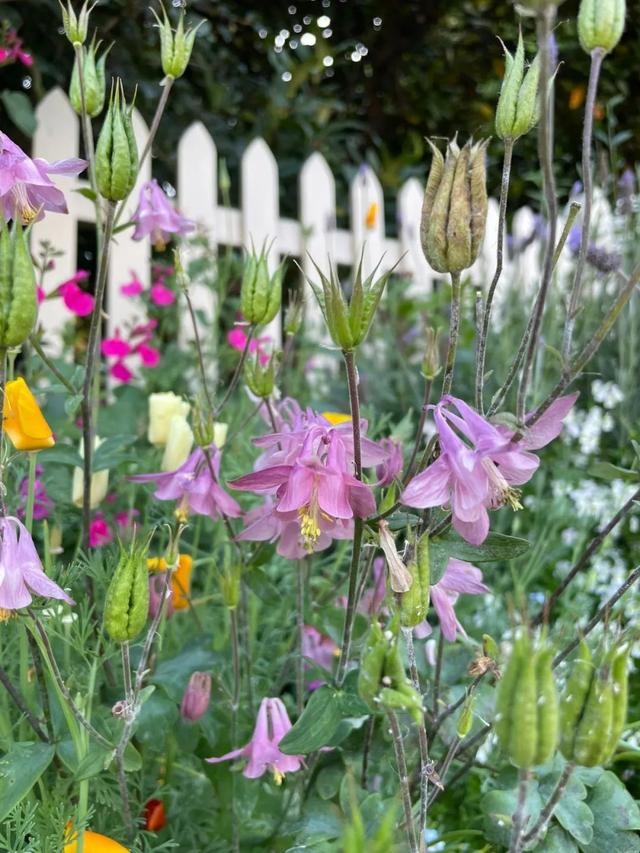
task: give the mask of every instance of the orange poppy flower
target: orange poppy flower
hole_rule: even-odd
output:
[[[55,443],[51,428],[45,419],[32,393],[23,378],[21,377],[6,383],[5,390],[3,412],[3,421],[4,429],[16,449],[22,451],[34,451],[52,447]]]
[[[158,799],[150,799],[146,804],[144,808],[145,828],[148,831],[158,831],[165,827],[167,823],[165,808],[163,801]]]
[[[101,834],[90,831],[85,831],[83,841],[83,853],[130,853],[130,850],[114,840]],[[77,853],[78,848],[77,835],[74,834],[73,839],[64,845],[64,853]]]
[[[172,594],[172,602],[174,610],[179,610],[186,609],[189,605],[190,578],[192,570],[193,562],[191,555],[185,554],[179,555],[178,567],[173,573],[171,580]],[[165,558],[148,558],[147,564],[149,571],[163,572],[167,570],[167,564]]]

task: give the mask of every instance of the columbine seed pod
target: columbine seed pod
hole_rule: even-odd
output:
[[[266,325],[274,319],[280,309],[284,268],[284,261],[271,277],[269,273],[266,250],[264,246],[259,256],[252,252],[246,260],[241,285],[241,308],[244,318],[252,325]]]
[[[260,362],[260,354],[257,352],[255,358],[247,360],[245,368],[245,382],[250,391],[256,396],[263,399],[267,398],[272,394],[274,386],[274,366],[276,362],[275,355],[269,358],[268,362],[263,366]]]
[[[283,330],[286,336],[295,336],[299,331],[303,322],[304,312],[304,302],[301,296],[295,294],[290,300],[285,312]]]
[[[559,721],[559,698],[552,667],[554,652],[552,647],[548,646],[542,648],[537,652],[535,664],[536,676],[537,712],[538,716],[537,725],[537,739],[535,761],[535,766],[547,763],[553,757],[558,743]]]
[[[611,736],[607,750],[607,760],[614,754],[626,723],[628,706],[628,667],[630,648],[628,642],[612,651],[611,671],[613,698],[613,712]]]
[[[64,32],[67,38],[72,45],[80,45],[84,43],[86,39],[88,28],[89,16],[96,3],[93,3],[88,9],[88,0],[84,2],[79,15],[77,17],[70,0],[68,0],[66,9],[60,0],[59,1],[62,15]]]
[[[157,13],[153,10],[160,33],[161,59],[163,71],[167,78],[176,79],[183,75],[189,63],[197,31],[204,21],[200,22],[195,28],[184,29],[184,10],[180,15],[177,28],[172,30],[169,19],[163,5],[161,4],[163,18],[161,20]]]
[[[360,696],[373,712],[379,710],[376,700],[383,676],[385,659],[387,650],[387,643],[385,639],[379,622],[372,621],[361,657],[358,679],[358,691]]]
[[[472,695],[467,700],[464,705],[457,723],[456,733],[458,738],[462,740],[468,735],[472,727],[473,721],[473,714],[476,701],[476,697]]]
[[[96,145],[96,176],[99,193],[106,199],[113,201],[120,201],[127,197],[135,183],[138,167],[138,153],[132,126],[131,113],[132,108],[127,108],[122,84],[119,80],[112,89],[108,111]]]
[[[525,57],[523,40],[520,32],[515,56],[510,53],[504,44],[506,69],[496,111],[495,125],[497,134],[501,139],[512,141],[529,132],[537,123],[539,116],[538,84],[540,67],[538,56],[536,56],[525,74]]]
[[[147,552],[148,542],[138,546],[134,539],[128,552],[120,544],[120,556],[106,595],[104,614],[104,626],[113,640],[120,643],[133,640],[140,633],[146,622],[149,605],[149,585],[147,563]]]
[[[35,274],[33,265],[22,223],[18,219],[14,224],[10,234],[3,218],[0,236],[0,349],[19,346],[28,338],[34,326],[37,314],[37,298]]]
[[[441,372],[441,363],[439,347],[439,331],[431,327],[427,327],[425,331],[426,341],[424,355],[421,368],[422,377],[432,382]]]
[[[573,753],[570,759],[576,763],[588,767],[597,766],[603,763],[609,756],[609,745],[611,740],[613,723],[613,689],[610,668],[606,666],[593,674],[590,687],[576,731],[573,747]]]
[[[399,612],[401,627],[412,628],[421,623],[427,617],[430,595],[430,579],[429,546],[428,535],[424,534],[417,542],[415,558],[409,562],[407,568],[413,579],[409,590],[399,594],[400,600]]]
[[[486,140],[473,144],[471,139],[461,150],[455,139],[447,146],[446,159],[431,141],[427,140],[432,150],[433,158],[426,188],[422,211],[421,228],[421,240],[425,257],[433,269],[439,272],[458,273],[472,266],[477,257],[484,235],[487,211],[486,171],[485,158]]]
[[[566,759],[572,760],[574,742],[577,728],[591,684],[594,672],[594,668],[591,651],[583,639],[580,644],[577,657],[575,661],[560,702],[560,750]]]
[[[106,87],[105,82],[105,63],[110,47],[96,60],[96,56],[101,42],[95,44],[95,36],[85,54],[82,70],[82,78],[87,114],[92,118],[96,117],[103,111]],[[73,69],[69,92],[69,99],[74,110],[78,115],[82,115],[82,106],[79,65],[76,57]]]
[[[588,53],[598,49],[607,53],[613,50],[618,43],[624,31],[626,8],[626,0],[581,0],[578,16],[578,33],[581,46]]]

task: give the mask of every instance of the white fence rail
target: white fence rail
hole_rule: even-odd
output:
[[[178,146],[176,180],[179,210],[206,230],[213,246],[260,246],[264,240],[274,241],[269,260],[274,269],[283,255],[298,258],[308,275],[314,274],[309,255],[326,271],[329,256],[334,264],[354,267],[364,249],[364,264],[367,271],[383,256],[381,270],[388,269],[401,258],[397,271],[411,276],[413,292],[429,290],[440,276],[429,267],[420,248],[419,231],[423,186],[414,178],[408,180],[398,192],[396,206],[398,238],[386,237],[383,187],[369,166],[362,166],[350,185],[350,230],[336,228],[336,190],[334,176],[321,153],[310,154],[299,174],[299,219],[280,217],[278,164],[265,141],[256,137],[243,152],[240,167],[240,210],[218,205],[217,150],[213,139],[200,121],[185,129]],[[130,230],[118,234],[111,258],[106,306],[109,331],[124,327],[135,318],[135,302],[120,293],[119,287],[134,271],[145,285],[150,284],[150,241],[133,242]],[[58,282],[72,276],[76,269],[77,235],[78,223],[94,221],[93,204],[74,189],[88,184],[62,177],[56,178],[67,196],[69,215],[48,214],[34,229],[34,245],[45,238],[65,253],[56,263],[55,275]],[[33,154],[51,161],[79,154],[79,123],[64,92],[56,87],[40,103],[37,110],[38,125],[33,144]],[[496,200],[490,199],[486,236],[481,254],[470,273],[474,281],[486,287],[495,266],[498,208]],[[534,240],[510,271],[527,284],[537,279],[538,242]],[[41,318],[51,347],[66,316],[54,300],[41,305]],[[513,223],[514,239],[529,237],[535,224],[532,210],[524,208],[516,212]],[[142,118],[134,109],[134,127],[139,146],[144,144],[149,129]],[[209,290],[194,293],[194,302],[210,314],[214,309]],[[312,298],[306,299],[309,324],[318,329],[318,311]],[[151,164],[147,158],[137,184],[150,179]],[[131,195],[128,213],[132,213],[137,200],[137,187]],[[280,331],[277,321],[269,331],[277,339]]]

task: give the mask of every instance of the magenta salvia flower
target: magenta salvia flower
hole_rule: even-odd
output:
[[[535,424],[519,441],[512,441],[513,431],[505,427],[491,424],[460,399],[450,396],[445,396],[433,410],[440,446],[440,457],[421,473],[412,479],[401,495],[403,504],[419,508],[446,506],[451,508],[454,527],[461,536],[474,545],[482,544],[489,531],[488,509],[495,509],[508,503],[515,509],[521,508],[519,501],[520,491],[514,488],[529,481],[539,466],[539,458],[530,452],[546,445],[560,433],[563,420],[575,402],[577,393],[557,399]]]
[[[129,476],[129,480],[136,482],[154,482],[156,486],[155,497],[160,500],[178,500],[177,511],[188,512],[208,516],[215,520],[221,516],[236,517],[241,516],[241,509],[237,502],[225,492],[219,483],[220,452],[214,443],[207,448],[211,465],[207,460],[204,449],[199,447],[194,450],[184,464],[174,471]]]
[[[0,203],[4,210],[5,219],[19,219],[25,224],[42,219],[45,211],[67,213],[67,207],[63,193],[48,176],[54,174],[76,176],[86,168],[87,161],[77,158],[71,158],[51,163],[39,158],[31,159],[5,134],[0,131]]]
[[[45,574],[32,538],[24,525],[16,517],[8,516],[0,519],[0,608],[6,610],[14,610],[26,607],[32,602],[32,593],[48,598],[60,599],[70,604],[76,603],[60,587]]]
[[[296,772],[303,764],[303,755],[286,755],[279,750],[278,745],[284,736],[292,727],[285,706],[279,698],[264,698],[260,704],[255,727],[251,740],[243,747],[231,751],[222,756],[205,759],[209,764],[239,758],[247,758],[248,762],[242,773],[246,778],[258,778],[268,771],[273,772],[277,784],[281,783],[286,773]]]
[[[180,712],[181,718],[187,722],[196,722],[203,717],[209,706],[212,682],[211,675],[207,673],[195,671],[191,675],[181,701]]]
[[[164,249],[172,234],[184,235],[194,230],[195,224],[181,215],[176,211],[156,180],[152,179],[144,184],[141,189],[138,206],[132,218],[136,225],[133,235],[133,240],[141,240],[149,235],[153,244],[160,252]]]

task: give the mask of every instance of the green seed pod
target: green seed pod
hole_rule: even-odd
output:
[[[299,331],[303,322],[304,312],[304,303],[302,297],[296,294],[290,300],[285,312],[283,329],[286,336],[295,336]]]
[[[471,730],[473,722],[473,713],[476,700],[476,696],[472,696],[465,702],[458,721],[456,732],[458,738],[462,740],[468,735]]]
[[[163,18],[161,20],[157,13],[153,10],[160,33],[161,60],[163,71],[167,78],[176,79],[183,75],[189,63],[197,31],[204,21],[200,22],[195,28],[184,29],[184,11],[181,12],[176,30],[172,30],[169,19],[163,5],[161,4]]]
[[[507,746],[507,753],[510,760],[516,767],[525,769],[534,766],[536,762],[538,731],[538,712],[536,682],[536,671],[535,658],[528,647],[525,652],[520,655],[519,668],[513,698],[514,704],[512,710],[512,723]]]
[[[507,665],[499,682],[497,691],[494,722],[495,730],[502,747],[506,751],[512,727],[512,718],[515,701],[515,695],[522,652],[522,645],[519,638],[517,638]]]
[[[477,257],[484,234],[487,210],[485,151],[488,142],[484,141],[474,144],[470,140],[461,150],[455,139],[447,146],[446,160],[432,142],[428,141],[433,153],[433,159],[424,198],[421,225],[421,240],[425,257],[433,269],[439,272],[457,273],[472,266]]]
[[[71,4],[71,0],[68,0],[66,8],[59,0],[63,22],[63,27],[66,37],[72,45],[80,45],[84,43],[86,39],[88,28],[89,16],[96,3],[93,3],[88,9],[88,0],[84,2],[79,15],[77,16]]]
[[[630,647],[629,643],[624,643],[621,647],[615,648],[612,654],[611,669],[613,700],[613,712],[611,736],[607,749],[607,759],[613,755],[617,747],[626,723],[628,706],[628,666]]]
[[[503,139],[514,140],[527,133],[535,126],[539,117],[538,86],[540,66],[537,55],[525,75],[525,58],[523,41],[521,32],[514,57],[503,44],[506,65],[505,74],[497,106],[495,123],[497,135]]]
[[[220,589],[224,605],[230,610],[235,610],[238,605],[240,597],[240,591],[241,569],[240,565],[235,564],[224,569],[219,578]]]
[[[594,673],[594,667],[591,652],[586,642],[582,640],[579,647],[578,655],[574,663],[572,671],[560,701],[560,751],[567,760],[573,760],[574,743],[577,729],[591,685]]]
[[[120,556],[106,595],[104,614],[104,626],[113,640],[120,643],[132,640],[140,633],[146,622],[149,604],[149,587],[147,563],[148,542],[138,546],[134,539],[128,552],[120,543]]]
[[[0,236],[0,349],[19,346],[28,338],[36,321],[37,311],[37,296],[35,274],[33,263],[21,220],[16,220],[10,234],[3,218]]]
[[[134,185],[137,176],[138,162],[137,146],[134,138],[130,111],[127,107],[121,82],[118,82],[112,90],[108,111],[96,145],[96,176],[99,193],[105,198],[111,201],[120,201],[127,197]]]
[[[254,359],[247,359],[245,367],[245,382],[251,393],[258,397],[263,399],[267,398],[272,394],[274,386],[274,365],[276,362],[276,356],[272,356],[264,366],[260,362],[260,356],[257,352]]]
[[[550,646],[539,650],[536,656],[536,686],[538,719],[537,724],[537,739],[535,761],[535,765],[545,764],[553,757],[558,743],[559,719],[559,699],[552,666],[554,651]]]
[[[422,377],[432,382],[441,372],[441,362],[439,348],[439,331],[430,326],[425,331],[426,339],[425,350],[421,368]]]
[[[607,53],[613,50],[618,43],[624,31],[626,8],[626,0],[581,0],[578,16],[578,33],[581,46],[589,54],[598,49]]]
[[[280,265],[274,274],[270,277],[265,246],[258,257],[254,253],[250,254],[246,261],[241,286],[241,308],[244,318],[252,325],[266,325],[274,319],[280,309],[281,301],[284,263]]]
[[[483,655],[497,661],[500,656],[499,648],[495,640],[488,634],[482,634],[482,641]]]
[[[412,582],[408,591],[399,594],[400,600],[399,612],[401,627],[412,628],[424,621],[428,612],[430,593],[429,543],[427,534],[423,534],[416,545],[416,558],[408,563],[407,568],[412,578]]]
[[[379,707],[375,700],[379,691],[383,675],[388,643],[384,636],[380,624],[376,621],[372,621],[361,658],[358,679],[358,691],[360,696],[367,704],[372,711],[378,711]]]
[[[609,747],[612,735],[613,717],[613,688],[610,670],[606,665],[603,670],[595,673],[592,679],[590,688],[576,732],[572,759],[575,763],[588,767],[598,766],[604,762],[609,755]]]
[[[105,94],[105,65],[110,46],[96,62],[96,54],[101,42],[95,43],[94,37],[85,55],[82,71],[82,80],[84,88],[85,102],[87,113],[91,118],[95,118],[101,113],[104,106]],[[82,115],[82,105],[79,68],[77,58],[74,65],[69,92],[69,99],[74,110],[78,115]]]

